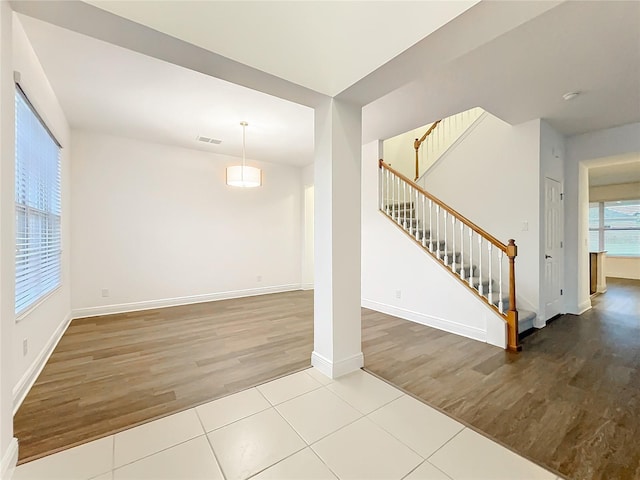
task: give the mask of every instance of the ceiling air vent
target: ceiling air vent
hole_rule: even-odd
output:
[[[196,139],[201,142],[212,144],[217,144],[215,145],[221,144],[222,141],[221,140],[208,137],[204,136],[197,136]]]

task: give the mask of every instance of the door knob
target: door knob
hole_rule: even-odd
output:
[[[545,259],[549,259],[553,257],[549,255],[547,255],[545,254]]]

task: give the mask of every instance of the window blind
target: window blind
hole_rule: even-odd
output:
[[[61,282],[61,227],[60,146],[39,116],[19,86],[16,84],[15,105],[15,196],[16,218],[16,272],[15,311],[18,316],[44,296],[59,286]]]

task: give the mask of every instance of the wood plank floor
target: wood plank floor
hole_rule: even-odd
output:
[[[19,440],[20,463],[189,408],[309,366],[313,343],[313,291],[299,291],[100,317],[73,320],[38,379],[14,418],[15,435]]]
[[[501,349],[379,313],[363,309],[363,349],[367,369],[543,465],[574,479],[640,479],[640,281],[609,280],[609,292],[595,299],[593,309],[580,317],[565,315],[524,340],[524,351],[516,356]],[[74,320],[16,416],[15,427],[22,462],[223,396],[309,365],[313,331],[313,292],[293,292],[103,317]]]
[[[372,311],[363,313],[363,350],[368,370],[494,438],[517,452],[573,479],[640,479],[640,281],[609,279],[609,292],[594,299],[594,308],[581,316],[565,315],[552,322],[545,328],[524,339],[522,354],[510,354],[498,348],[421,326]]]

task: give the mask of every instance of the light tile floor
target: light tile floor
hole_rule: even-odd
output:
[[[556,476],[364,371],[359,371],[333,381],[312,368],[177,414],[19,466],[12,480],[122,480],[201,479],[242,480],[247,478],[281,480],[326,479],[487,480],[491,479],[556,480]]]

